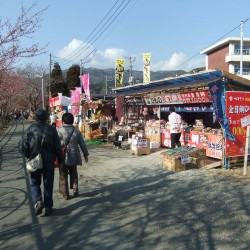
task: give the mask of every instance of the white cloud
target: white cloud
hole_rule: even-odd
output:
[[[97,51],[91,62],[88,64],[92,66],[92,67],[101,68],[115,68],[115,60],[119,58],[124,58],[127,56],[127,52],[125,50],[116,48],[110,48],[103,51]]]
[[[77,63],[79,64],[82,59],[85,67],[93,67],[102,69],[111,68],[115,68],[115,60],[119,58],[125,58],[129,56],[129,54],[126,50],[118,48],[108,48],[103,51],[101,50],[96,50],[92,45],[84,43],[77,39],[73,39],[70,43],[61,49],[58,53],[58,57],[65,62],[66,59],[70,66],[70,64]],[[190,59],[185,53],[181,52],[176,52],[168,59],[157,62],[154,62],[154,56],[152,53],[151,66],[151,71],[166,70],[182,70],[189,71],[195,68],[205,66],[205,58],[196,58]],[[143,70],[143,64],[142,55],[134,56],[136,59],[133,65],[134,69],[139,70]],[[128,60],[125,60],[125,67],[129,68],[130,64]]]
[[[78,61],[78,63],[82,56],[83,57],[84,57],[93,50],[93,47],[90,45],[82,42],[82,41],[75,39],[73,39],[69,44],[65,46],[59,51],[57,55],[61,60]]]
[[[195,68],[205,66],[205,59],[203,58],[194,59],[190,59],[187,55],[182,52],[178,53],[173,53],[169,60],[160,61],[154,64],[153,62],[151,68],[152,71],[165,70],[180,70],[189,71]]]
[[[76,39],[73,39],[69,44],[65,46],[58,52],[57,57],[65,63],[66,61],[70,64],[71,63],[80,63],[80,59],[81,60],[85,63],[84,67],[108,68],[112,67],[113,69],[115,66],[115,60],[118,58],[122,58],[126,57],[127,52],[123,49],[113,48],[106,49],[105,51],[98,50],[97,52],[95,49],[92,45],[88,44]]]

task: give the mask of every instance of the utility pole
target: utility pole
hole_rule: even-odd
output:
[[[49,94],[48,92],[49,96],[49,102],[50,102],[51,94],[51,64],[52,62],[51,57],[51,53],[50,55],[49,70],[49,86],[48,90]],[[50,107],[50,103],[49,104]]]
[[[80,74],[83,74],[84,64],[85,64],[91,61],[91,59],[87,61],[84,62],[81,58],[80,60]]]
[[[108,93],[108,81],[112,81],[112,77],[108,77],[107,74],[105,77],[106,81],[105,79],[106,89],[106,96]],[[110,78],[109,80],[107,79]]]
[[[129,69],[130,67],[130,74],[129,81],[128,81],[132,86],[133,80],[133,62],[135,62],[136,58],[131,56],[130,57],[126,57],[126,59],[129,59],[130,64]]]
[[[243,74],[243,21],[241,21],[241,35],[240,50],[240,76],[244,75]]]
[[[44,94],[44,72],[42,72],[42,75],[34,75],[37,77],[41,78],[41,80],[42,86],[41,84],[42,92],[42,108],[45,109]]]

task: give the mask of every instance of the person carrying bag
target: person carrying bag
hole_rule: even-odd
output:
[[[32,153],[31,156],[31,157],[26,159],[26,168],[29,173],[32,172],[34,172],[38,170],[43,168],[43,164],[41,154],[41,152],[39,152],[35,157],[31,158],[32,157]],[[43,145],[46,130],[47,126],[45,126],[45,128],[43,132],[41,144],[40,148],[42,148],[42,143]]]
[[[63,144],[62,147],[62,151],[64,159],[65,161],[66,152],[68,148],[68,144],[73,134],[74,130],[73,128],[73,130],[67,142],[68,143]],[[59,163],[57,157],[54,164],[55,166],[55,168],[59,168]]]
[[[77,165],[82,165],[82,160],[80,150],[82,151],[85,161],[88,162],[88,157],[89,153],[86,145],[82,135],[78,128],[74,128],[73,124],[74,122],[74,116],[70,113],[66,113],[62,115],[62,120],[63,126],[57,129],[59,137],[63,145],[67,144],[67,148],[65,154],[65,160],[63,165],[59,169],[59,191],[62,195],[65,200],[69,200],[69,186],[73,191],[73,196],[76,197],[79,195]],[[70,182],[68,186],[68,175],[70,180]]]
[[[60,165],[62,165],[64,160],[60,140],[57,133],[56,128],[50,125],[46,124],[48,117],[48,113],[42,109],[38,109],[35,113],[35,117],[36,121],[28,127],[24,134],[21,145],[21,149],[22,153],[26,158],[31,159],[33,155],[37,155],[40,154],[42,161],[42,168],[30,173],[30,183],[31,191],[34,203],[35,211],[35,215],[47,216],[51,214],[53,205],[53,196],[54,174],[54,161],[57,156]],[[43,193],[42,195],[41,185],[43,181]]]

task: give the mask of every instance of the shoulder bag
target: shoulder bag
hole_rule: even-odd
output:
[[[67,143],[66,143],[62,146],[62,150],[64,158],[65,158],[67,150],[68,145],[74,132],[75,128],[73,128],[73,130],[69,138],[68,139]]]
[[[67,144],[66,142],[63,146],[62,144],[62,151],[64,159],[65,159],[67,148],[72,136],[74,132],[75,128],[73,128],[73,130],[67,142]],[[58,160],[56,157],[56,161],[55,159],[54,164],[55,168],[57,168],[59,164],[58,165]]]
[[[36,156],[32,159],[27,159],[26,163],[26,167],[27,171],[31,173],[43,168],[43,164],[41,154],[41,152],[39,152],[37,156]],[[41,143],[41,148],[42,146],[42,145],[44,141],[45,135],[45,131],[47,127],[47,125],[45,125],[45,129],[44,127]]]

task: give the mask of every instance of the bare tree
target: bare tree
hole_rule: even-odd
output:
[[[47,45],[41,48],[38,42],[27,47],[23,47],[21,43],[24,38],[32,39],[36,30],[39,28],[42,21],[42,17],[43,13],[47,10],[47,8],[37,11],[39,12],[32,13],[37,4],[37,2],[27,9],[25,9],[22,5],[21,9],[21,13],[13,24],[9,19],[3,20],[0,16],[0,70],[4,69],[8,69],[21,57],[33,57],[47,52],[45,50]]]
[[[22,41],[25,39],[32,39],[37,29],[39,28],[42,21],[42,17],[43,13],[48,9],[46,8],[35,12],[35,8],[37,5],[37,1],[28,8],[21,7],[21,13],[13,24],[10,19],[3,20],[0,16],[0,90],[1,94],[0,103],[0,109],[1,113],[9,107],[10,98],[16,91],[19,87],[21,88],[23,87],[22,82],[16,75],[14,71],[14,65],[20,58],[25,57],[32,57],[40,55],[46,53],[46,49],[47,45],[41,47],[39,43],[35,43],[30,45],[26,47],[22,46]],[[19,82],[20,86],[16,86]]]
[[[40,76],[45,74],[44,73],[44,67],[42,66],[36,66],[31,64],[27,64],[25,68],[19,70],[18,74],[22,80],[22,87],[23,87],[16,96],[18,100],[21,95],[22,99],[23,100],[19,100],[19,104],[22,106],[29,107],[29,109],[34,111],[38,108],[42,106],[42,87],[46,88],[44,87],[46,86],[42,86]]]

